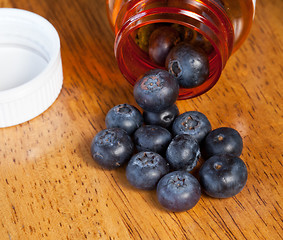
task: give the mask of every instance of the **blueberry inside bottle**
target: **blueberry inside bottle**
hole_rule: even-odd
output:
[[[219,79],[224,68],[231,54],[237,50],[248,35],[253,19],[255,8],[255,0],[206,0],[198,1],[194,0],[190,1],[158,0],[108,0],[107,2],[109,19],[115,33],[114,52],[121,72],[133,86],[142,74],[152,69],[160,68],[168,71],[177,77],[180,84],[179,99],[185,99],[194,97],[204,93],[213,87]],[[173,48],[179,48],[180,44],[185,45],[188,50],[188,45],[196,52],[193,54],[187,54],[187,56],[183,56],[171,54],[171,60],[166,59]],[[187,74],[192,71],[198,74]],[[204,64],[205,67],[201,68],[199,66]]]

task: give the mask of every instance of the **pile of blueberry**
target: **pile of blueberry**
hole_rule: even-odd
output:
[[[239,157],[242,152],[243,144],[240,134],[234,129],[225,127],[219,128],[212,131],[211,124],[205,115],[196,111],[189,111],[179,115],[179,111],[175,103],[179,92],[179,86],[174,76],[167,71],[159,69],[155,69],[146,73],[134,86],[134,97],[139,106],[143,109],[143,114],[134,106],[127,104],[121,104],[114,107],[107,113],[105,121],[107,128],[99,132],[92,141],[91,150],[93,159],[105,169],[114,169],[126,164],[126,176],[130,184],[138,189],[149,190],[156,189],[158,200],[163,207],[172,211],[186,211],[195,206],[201,197],[201,188],[208,196],[219,198],[226,198],[231,197],[239,193],[245,185],[247,180],[247,167]],[[198,172],[197,178],[190,173],[196,166],[201,156],[205,160]]]

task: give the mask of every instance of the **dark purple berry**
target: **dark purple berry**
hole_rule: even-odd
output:
[[[97,134],[93,139],[91,146],[91,151],[93,159],[101,166],[107,169],[114,169],[119,167],[129,160],[133,154],[134,146],[133,142],[129,136],[126,131],[120,128],[109,128],[111,129],[106,129],[99,132]]]
[[[175,104],[161,112],[157,113],[150,112],[144,111],[143,114],[144,121],[146,124],[153,125],[157,125],[166,128],[170,128],[172,124],[176,117],[179,113],[178,107]]]
[[[179,88],[178,83],[174,77],[165,70],[158,69],[154,69],[149,71],[141,78],[137,81],[134,87],[134,97],[139,106],[146,111],[153,112],[161,112],[170,107],[174,104],[178,97],[179,92]]]
[[[199,200],[201,196],[201,188],[199,183],[195,177],[189,173],[185,171],[174,171],[162,177],[158,183],[157,188],[157,195],[159,203],[165,208],[171,211],[186,211],[192,208],[196,205]]]
[[[214,155],[225,154],[227,154],[235,156],[240,156],[242,152],[243,147],[243,143],[241,135],[235,129],[226,127],[221,127],[210,132],[206,137],[203,142],[203,149],[202,149],[205,157],[208,158]]]
[[[130,136],[137,128],[139,128],[143,123],[143,119],[142,115],[139,110],[135,107],[131,105],[127,104],[119,104],[108,111],[105,121],[107,128],[113,128],[115,127],[124,129]]]
[[[177,135],[177,136],[173,138],[168,147],[166,153],[166,158],[172,168],[176,170],[182,170],[191,171],[196,165],[200,157],[200,150],[198,142],[193,138],[189,135],[185,134],[181,135]]]
[[[153,125],[145,125],[139,128],[138,128],[134,134],[134,140],[136,147],[138,151],[151,151],[162,154],[165,153],[166,150],[172,138],[171,133],[166,129],[162,127]]]
[[[213,47],[209,41],[201,34],[197,32],[196,33],[194,37],[190,42],[190,44],[194,46],[195,47],[202,49],[206,54],[210,54],[213,50]]]
[[[212,197],[217,198],[228,198],[236,195],[243,189],[246,184],[247,180],[247,169],[245,163],[239,158],[234,156],[224,155],[215,155],[204,162],[199,172],[199,177],[201,185],[206,194]]]
[[[156,153],[152,152],[139,152],[131,158],[127,166],[126,171],[126,176],[131,185],[137,188],[145,190],[151,190],[155,189],[157,184],[161,177],[169,172],[169,165],[163,157]]]
[[[191,136],[197,140],[200,143],[211,130],[211,125],[209,121],[205,115],[199,112],[195,111],[188,111],[178,116],[173,123],[172,127],[172,131],[174,135],[187,134]]]
[[[153,31],[149,39],[149,57],[156,63],[161,66],[165,66],[165,61],[168,54],[172,47],[176,45],[180,40],[180,35],[178,31],[173,28],[169,26],[162,26]]]
[[[200,48],[194,47],[188,43],[180,43],[171,49],[167,57],[166,62],[166,66],[169,72],[176,77],[179,83],[180,87],[187,88],[193,88],[199,86],[206,81],[209,75],[209,65],[208,58],[204,51]]]

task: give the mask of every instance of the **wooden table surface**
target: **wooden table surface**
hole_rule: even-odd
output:
[[[113,44],[114,36],[108,23],[104,0],[1,0],[0,7],[12,7],[26,9],[39,14],[49,20],[59,32],[61,40],[64,80],[63,89],[55,103],[41,115],[26,123],[0,130],[0,240],[49,239],[163,239],[272,239],[277,240],[283,238],[282,211],[282,141],[283,121],[282,117],[283,59],[283,19],[282,14],[283,0],[270,1],[258,0],[255,20],[249,36],[241,48],[230,58],[217,85],[207,93],[197,98],[177,102],[180,111],[197,110],[206,114],[214,128],[225,126],[236,128],[243,137],[244,145],[243,153],[241,157],[247,165],[249,174],[247,184],[243,191],[233,198],[218,200],[202,195],[200,202],[191,211],[176,213],[163,210],[158,203],[154,191],[136,191],[126,180],[124,168],[112,171],[104,170],[93,161],[90,152],[90,143],[95,134],[105,127],[104,119],[107,111],[115,105],[122,103],[136,104],[132,94],[132,88],[123,77],[118,68],[113,53]]]

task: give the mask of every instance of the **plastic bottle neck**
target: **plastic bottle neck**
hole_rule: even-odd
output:
[[[158,67],[149,60],[145,53],[140,50],[134,42],[133,37],[136,30],[144,25],[163,22],[177,23],[193,29],[205,36],[210,42],[215,49],[209,56],[210,74],[208,80],[200,86],[190,89],[181,89],[179,99],[191,98],[201,94],[210,89],[217,81],[233,49],[233,39],[234,35],[233,28],[230,21],[225,12],[217,2],[207,0],[199,1],[168,1],[144,0],[142,1],[130,1],[123,6],[117,18],[115,26],[116,37],[115,42],[114,49],[117,60],[122,73],[130,83],[134,84],[137,78],[147,70]]]

